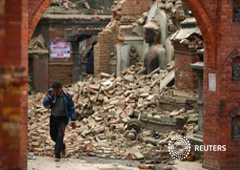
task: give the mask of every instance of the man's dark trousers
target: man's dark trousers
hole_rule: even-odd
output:
[[[60,158],[60,155],[61,151],[66,149],[66,147],[64,143],[63,142],[64,135],[66,126],[67,126],[67,118],[66,116],[60,117],[56,117],[51,115],[50,120],[50,134],[51,138],[55,143],[55,148],[54,153],[56,158]]]

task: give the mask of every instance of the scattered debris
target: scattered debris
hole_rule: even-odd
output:
[[[28,153],[27,158],[29,160],[36,160],[36,156],[35,158],[34,153]]]
[[[73,129],[69,126],[66,131],[65,140],[67,148],[67,156],[78,155],[95,156],[105,158],[144,160],[145,163],[162,163],[171,162],[172,160],[167,150],[170,137],[176,132],[172,131],[161,132],[161,130],[166,123],[170,125],[169,120],[174,122],[171,127],[176,126],[177,119],[183,119],[187,121],[188,117],[197,113],[195,110],[191,109],[191,111],[183,109],[176,110],[174,114],[170,111],[162,110],[159,106],[159,102],[163,94],[170,93],[175,88],[164,89],[160,92],[160,82],[168,74],[171,69],[162,70],[158,73],[151,75],[137,75],[136,73],[142,68],[142,64],[138,63],[137,65],[133,65],[122,72],[123,77],[119,77],[115,78],[110,75],[103,73],[101,75],[101,79],[90,77],[85,82],[78,82],[65,88],[73,97],[75,105],[77,118],[76,125],[77,129]],[[42,106],[45,95],[41,93],[37,93],[29,96],[29,110],[28,115],[29,119],[28,132],[28,150],[36,155],[42,155],[53,156],[54,144],[49,135],[49,122],[50,110]],[[157,130],[153,131],[149,129],[142,128],[141,123],[145,121],[151,124],[156,124]],[[184,125],[185,130],[192,133],[195,126],[190,126]],[[181,100],[188,101],[185,97],[181,97]],[[180,102],[184,105],[186,102]]]

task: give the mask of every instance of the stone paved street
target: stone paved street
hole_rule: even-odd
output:
[[[140,163],[136,161],[129,161],[123,160],[125,161],[119,160],[113,160],[109,159],[109,160],[90,157],[86,157],[78,159],[70,158],[64,158],[59,162],[54,162],[54,158],[48,157],[36,157],[36,160],[29,160],[28,163],[28,170],[138,170],[137,166],[141,164]]]

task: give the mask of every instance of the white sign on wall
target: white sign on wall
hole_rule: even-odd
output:
[[[50,47],[50,57],[53,58],[70,58],[71,54],[70,44],[67,42],[61,41],[63,42],[51,42]]]
[[[209,73],[209,90],[212,91],[216,91],[216,74],[212,73]]]
[[[79,42],[80,51],[81,50],[83,51],[86,50],[86,40]]]

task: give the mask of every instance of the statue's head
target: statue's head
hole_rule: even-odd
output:
[[[160,43],[161,33],[159,24],[154,20],[151,20],[150,22],[145,25],[144,26],[143,33],[146,44],[147,43],[151,45],[153,44],[157,44]]]
[[[136,48],[133,46],[131,46],[130,50],[133,54],[134,53],[136,52]]]

